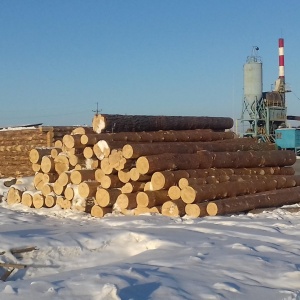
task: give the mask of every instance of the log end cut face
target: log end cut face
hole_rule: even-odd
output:
[[[149,162],[147,158],[143,156],[139,158],[138,158],[136,163],[136,167],[139,173],[144,175],[148,173],[150,168]]]

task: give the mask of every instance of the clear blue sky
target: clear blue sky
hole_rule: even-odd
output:
[[[269,91],[278,76],[278,38],[283,37],[285,41],[285,66],[286,80],[294,92],[287,95],[288,114],[300,115],[300,26],[300,1],[256,0],[118,0],[0,0],[0,96],[1,100],[0,126],[18,125],[41,122],[45,125],[90,125],[97,102],[103,113],[120,114],[218,116],[237,118],[241,116],[243,93],[243,66],[254,45],[258,46],[263,62],[263,77],[264,91]]]

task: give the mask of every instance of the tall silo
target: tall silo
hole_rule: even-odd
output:
[[[253,47],[251,56],[248,56],[245,64],[244,65],[244,102],[245,108],[251,118],[254,118],[257,112],[257,106],[258,102],[262,99],[263,88],[262,77],[262,63],[261,58],[257,55],[258,47]]]

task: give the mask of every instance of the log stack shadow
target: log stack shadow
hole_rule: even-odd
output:
[[[128,215],[137,215],[145,213],[159,213],[163,215],[175,217],[179,216],[202,217],[246,212],[258,208],[276,207],[300,202],[300,176],[296,175],[292,166],[296,161],[295,152],[287,150],[276,150],[274,144],[260,143],[254,138],[238,138],[232,131],[225,131],[233,125],[229,118],[219,118],[199,117],[200,122],[190,116],[186,120],[189,125],[185,127],[180,123],[180,130],[170,128],[172,122],[166,116],[155,122],[148,116],[141,122],[133,116],[123,116],[96,115],[93,121],[93,127],[98,133],[88,130],[79,132],[75,130],[69,134],[65,134],[55,147],[36,147],[29,152],[29,160],[35,173],[30,188],[16,184],[10,187],[6,198],[9,205],[19,203],[35,208],[59,206],[63,209],[72,209],[88,213],[95,217],[102,217],[109,213]],[[153,129],[160,125],[166,130],[145,131],[148,128]],[[107,132],[105,122],[115,131]],[[147,122],[154,122],[150,127],[146,127]],[[189,122],[197,123],[191,127]]]

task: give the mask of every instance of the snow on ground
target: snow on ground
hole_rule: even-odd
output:
[[[118,216],[110,215],[100,219],[93,218],[86,214],[57,208],[47,209],[30,209],[21,205],[9,206],[3,201],[0,205],[0,252],[4,252],[0,257],[1,262],[25,263],[27,267],[11,274],[5,282],[0,282],[0,299],[26,299],[35,300],[46,299],[123,300],[170,299],[175,300],[256,299],[300,299],[300,213],[291,213],[283,209],[255,214],[212,217],[193,219],[185,217],[181,218],[173,218],[156,215],[128,216]],[[36,246],[37,250],[25,253],[20,257],[16,258],[9,252],[10,248]],[[1,180],[0,185],[0,194],[5,192]]]

